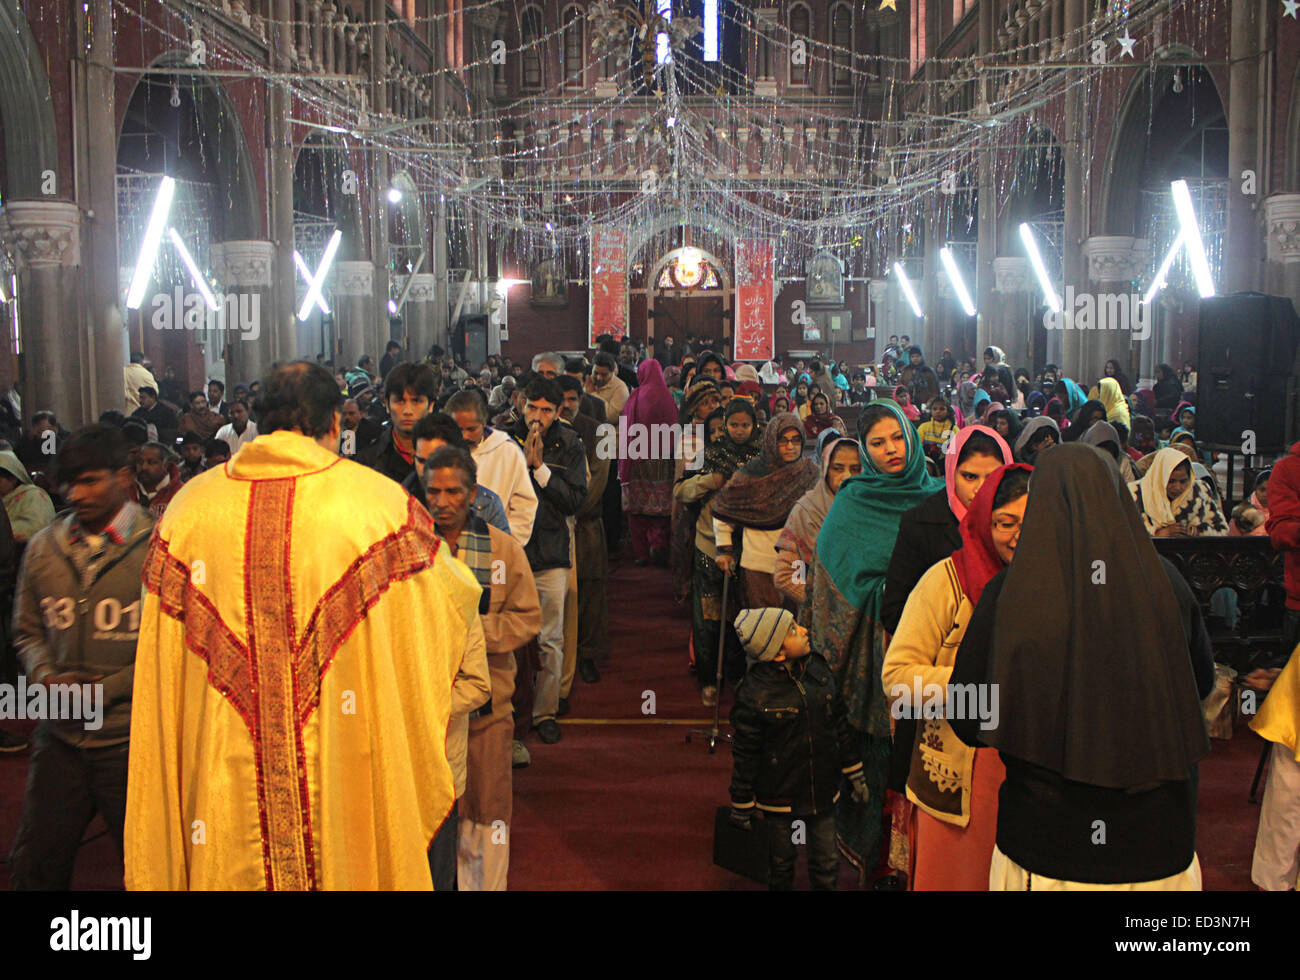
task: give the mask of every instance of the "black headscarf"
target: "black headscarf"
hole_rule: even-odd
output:
[[[763,430],[759,425],[753,404],[745,399],[733,399],[722,409],[724,421],[735,414],[748,414],[753,425],[750,437],[743,443],[736,443],[726,431],[717,442],[708,444],[705,449],[703,473],[721,473],[728,479],[742,466],[761,454],[763,449]]]
[[[1001,719],[983,740],[1010,756],[1056,772],[1068,780],[1126,791],[1189,778],[1191,767],[1210,750],[1178,602],[1161,561],[1114,463],[1092,446],[1066,444],[1041,457],[1032,478],[1030,495],[1016,552],[997,600],[985,682],[998,685]]]
[[[1101,412],[1101,420],[1104,421],[1106,417],[1106,410],[1104,404],[1098,400],[1088,400],[1083,403],[1076,412],[1071,420],[1070,426],[1063,432],[1063,442],[1070,442],[1078,441],[1090,426],[1084,422],[1090,415],[1096,412]]]

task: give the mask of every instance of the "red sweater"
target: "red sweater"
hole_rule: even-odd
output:
[[[1286,605],[1288,609],[1300,610],[1300,442],[1296,442],[1285,457],[1274,465],[1268,487],[1269,516],[1266,528],[1274,549],[1285,553],[1284,573],[1287,596]]]

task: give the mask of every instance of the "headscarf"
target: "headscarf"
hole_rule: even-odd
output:
[[[960,522],[959,529],[963,543],[951,556],[963,593],[973,605],[978,603],[984,587],[1004,566],[992,537],[992,522],[993,502],[1003,478],[1010,472],[1020,470],[1032,472],[1033,467],[1022,463],[1011,463],[999,468],[989,475],[973,499],[970,507]]]
[[[1000,723],[982,739],[1007,755],[1087,785],[1126,790],[1189,779],[1191,767],[1208,752],[1208,743],[1179,606],[1163,565],[1111,461],[1091,446],[1065,445],[1044,456],[1037,468],[1016,552],[997,600],[985,682],[997,685],[1002,706]],[[1105,569],[1106,585],[1096,585],[1097,568]]]
[[[1103,413],[1104,418],[1105,407],[1100,401],[1090,400],[1084,402],[1074,414],[1069,427],[1064,437],[1065,440],[1070,442],[1077,441],[1084,433],[1089,426],[1084,423],[1089,417],[1099,411]]]
[[[989,425],[991,417],[996,413],[1005,409],[1005,405],[1001,402],[997,401],[990,401],[983,409],[979,417],[981,424]]]
[[[1183,411],[1191,411],[1195,420],[1195,406],[1188,402],[1184,401],[1179,403],[1171,415],[1171,419],[1177,424]]]
[[[970,412],[966,413],[967,417],[981,420],[987,408],[991,403],[991,399],[987,391],[981,388],[975,390],[972,400],[972,408]]]
[[[810,411],[803,421],[803,434],[810,439],[815,439],[823,430],[838,426],[838,420],[830,406],[830,397],[826,394],[820,392],[809,399]],[[814,413],[810,407],[820,398],[827,404],[827,410],[823,413]]]
[[[758,370],[750,364],[746,363],[739,363],[734,366],[734,371],[735,379],[742,384],[746,382],[752,382],[756,385],[761,385],[761,381]]]
[[[1006,416],[1008,424],[1008,433],[1006,438],[1013,443],[1018,437],[1021,429],[1021,425],[1018,413],[1006,408],[993,410],[991,405],[986,417],[986,423],[992,428],[996,429],[997,417]]]
[[[678,410],[675,402],[665,383],[662,366],[655,359],[645,359],[637,368],[638,385],[628,398],[621,412],[621,418],[626,419],[630,430],[632,426],[637,426],[639,431],[654,432],[651,426],[659,425],[672,426],[678,422]],[[620,482],[627,483],[631,478],[632,459],[625,457],[619,459],[617,471]]]
[[[1113,377],[1102,377],[1089,396],[1101,402],[1107,410],[1107,421],[1119,421],[1127,428],[1131,427],[1129,405],[1118,380]]]
[[[792,398],[788,395],[777,395],[772,398],[768,410],[774,414],[781,412],[790,412],[793,408]],[[784,407],[778,408],[777,402],[784,403]]]
[[[968,509],[960,501],[956,492],[956,480],[959,461],[965,445],[974,434],[980,433],[993,439],[998,446],[1004,465],[1013,461],[1012,453],[1003,437],[993,429],[979,423],[962,429],[950,443],[945,455],[945,481],[947,498],[951,511],[960,522],[965,516]]]
[[[733,415],[739,413],[748,414],[753,424],[750,437],[743,443],[735,443],[726,429],[721,438],[705,447],[703,473],[722,473],[728,480],[741,467],[761,453],[762,449],[762,431],[758,425],[756,413],[752,404],[745,400],[733,399],[722,409],[724,422]]]
[[[1082,435],[1078,441],[1085,444],[1092,445],[1100,449],[1104,443],[1110,442],[1114,444],[1117,452],[1122,452],[1122,444],[1117,430],[1109,422],[1099,421],[1092,426]]]
[[[893,392],[893,401],[901,406],[900,407],[907,419],[914,422],[919,421],[920,417],[919,409],[911,402],[910,390],[904,385],[901,384],[896,386]],[[897,402],[899,391],[908,394],[908,404],[904,406]]]
[[[986,347],[986,353],[991,352],[994,358],[991,366],[995,366],[1005,364],[1005,353],[1001,348],[994,346]]]
[[[817,538],[817,559],[833,585],[849,604],[874,620],[878,620],[886,572],[892,554],[902,513],[943,488],[943,481],[928,474],[919,434],[907,419],[900,406],[888,399],[880,399],[858,417],[858,439],[864,472],[843,482]],[[866,420],[876,416],[875,405],[882,406],[895,416],[906,442],[906,462],[898,474],[885,474],[876,467],[866,448]]]
[[[1060,430],[1056,422],[1048,416],[1044,415],[1031,418],[1021,430],[1014,443],[1015,456],[1020,457],[1022,453],[1028,446],[1036,434],[1045,428],[1049,428],[1055,432],[1057,444],[1061,442]]]
[[[1026,403],[1028,410],[1032,412],[1036,416],[1041,415],[1046,412],[1047,401],[1046,396],[1040,391],[1035,391],[1030,392],[1026,398]]]
[[[1175,448],[1167,447],[1155,453],[1143,477],[1127,485],[1135,500],[1140,489],[1143,514],[1150,526],[1157,529],[1166,525],[1176,523],[1175,516],[1189,501],[1194,491],[1195,480],[1190,478],[1184,492],[1174,501],[1168,500],[1167,487],[1171,474],[1179,465],[1187,464],[1190,473],[1192,464],[1187,455]]]
[[[706,351],[699,356],[696,364],[697,376],[702,377],[708,377],[704,373],[704,369],[709,362],[716,362],[722,370],[724,379],[728,378],[729,376],[726,364],[719,355],[711,351]]]
[[[964,418],[970,418],[974,416],[974,402],[976,398],[977,387],[972,381],[968,380],[958,384],[956,396],[956,406]]]
[[[1067,398],[1065,402],[1067,415],[1073,417],[1076,411],[1087,401],[1087,397],[1081,387],[1070,378],[1061,378],[1057,383],[1057,389],[1065,387]]]
[[[746,398],[757,405],[762,396],[762,392],[761,385],[753,381],[745,380],[740,383],[736,391],[736,397]]]
[[[810,567],[816,552],[816,544],[818,533],[835,498],[827,482],[831,460],[838,447],[846,445],[857,445],[855,439],[826,431],[830,436],[820,448],[821,476],[817,483],[796,502],[776,543],[776,549],[794,551],[805,564]]]
[[[795,460],[787,463],[781,459],[778,445],[781,434],[795,430],[803,440],[803,429],[797,416],[792,413],[783,413],[774,417],[764,429],[761,453],[740,468],[715,495],[713,514],[723,520],[757,529],[782,528],[795,503],[818,481],[818,465],[801,453]]]

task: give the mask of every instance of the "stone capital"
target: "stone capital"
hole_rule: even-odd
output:
[[[1001,293],[1013,293],[1027,291],[1031,285],[1032,270],[1028,258],[1016,256],[994,258],[993,265],[995,277],[995,291]]]
[[[1147,251],[1147,241],[1127,236],[1094,236],[1083,242],[1082,251],[1087,261],[1088,277],[1092,282],[1126,282],[1140,278],[1145,270]]]
[[[31,267],[80,266],[80,238],[81,210],[77,204],[65,201],[13,200],[6,203],[0,211],[0,234],[19,264]]]
[[[418,273],[410,277],[410,287],[407,296],[408,302],[432,302],[435,298],[435,293],[438,277],[431,273]]]
[[[212,245],[210,249],[212,272],[223,286],[247,287],[254,288],[271,286],[276,246],[272,242],[254,240],[236,240]]]
[[[374,264],[368,260],[359,261],[339,261],[335,265],[334,295],[339,296],[372,296],[374,289]]]
[[[479,29],[490,33],[495,31],[498,20],[499,13],[495,5],[485,5],[479,4],[470,13],[470,20],[472,25]]]
[[[1300,262],[1300,193],[1273,194],[1265,200],[1264,207],[1267,232],[1267,261],[1289,264]]]

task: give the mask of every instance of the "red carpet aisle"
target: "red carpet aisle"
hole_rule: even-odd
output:
[[[689,620],[667,597],[667,571],[626,566],[615,571],[609,585],[613,660],[597,686],[575,681],[572,715],[563,721],[563,741],[550,747],[530,738],[533,766],[515,772],[515,820],[510,881],[512,889],[751,889],[759,887],[711,865],[714,807],[725,802],[731,762],[730,749],[722,744],[712,757],[703,744],[683,742],[689,725],[664,725],[664,720],[705,720],[710,712],[701,706],[685,662]],[[1243,729],[1231,743],[1215,741],[1212,754],[1201,767],[1199,849],[1207,889],[1250,889],[1249,870],[1259,810],[1245,801],[1261,742]],[[18,826],[29,755],[0,756],[0,890],[9,888],[7,856]],[[112,844],[102,835],[82,847],[73,886],[82,890],[121,888],[111,873]],[[644,692],[654,692],[656,714],[642,714]],[[85,836],[95,838],[104,828],[97,819]],[[851,887],[854,879],[847,867],[841,885]],[[21,730],[16,723],[2,722],[10,730]]]
[[[664,726],[663,720],[706,719],[710,711],[700,705],[693,676],[686,671],[687,613],[669,601],[666,570],[625,565],[613,573],[609,584],[612,660],[600,683],[591,687],[575,680],[570,717],[562,721],[563,741],[550,747],[529,739],[532,767],[515,771],[515,808],[510,889],[747,889],[759,887],[712,865],[712,826],[715,807],[726,802],[731,762],[730,749],[722,744],[711,757],[703,743],[684,743],[685,725]],[[1198,847],[1207,890],[1252,889],[1249,872],[1259,810],[1245,799],[1262,742],[1243,728],[1230,744],[1214,740],[1211,756],[1201,765]],[[642,693],[655,692],[657,715],[641,715]],[[635,724],[578,724],[585,719],[631,721]],[[852,887],[855,879],[846,866],[840,886]],[[724,695],[723,722],[731,699]],[[806,882],[801,858],[798,876]]]

